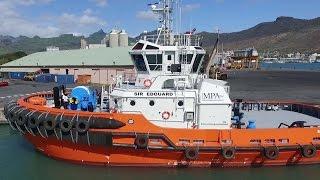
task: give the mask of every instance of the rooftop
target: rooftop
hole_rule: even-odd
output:
[[[113,48],[103,48],[85,49],[69,50],[55,51],[41,52],[35,53],[5,64],[1,65],[0,68],[1,71],[6,68],[36,67],[62,67],[69,66],[67,67],[74,66],[99,66],[103,67],[114,66],[132,66],[131,58],[128,52],[132,47],[115,47]]]

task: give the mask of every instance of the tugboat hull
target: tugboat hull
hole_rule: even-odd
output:
[[[265,157],[263,152],[259,150],[244,150],[239,147],[233,158],[227,159],[221,155],[221,150],[217,149],[217,150],[200,150],[196,160],[187,160],[184,151],[164,150],[141,150],[133,148],[121,147],[114,147],[110,148],[95,146],[81,145],[66,141],[60,141],[54,138],[44,138],[28,134],[24,137],[35,146],[35,148],[42,153],[52,158],[79,164],[107,166],[121,166],[144,167],[215,167],[219,168],[230,167],[252,167],[290,165],[316,164],[320,163],[320,152],[318,149],[315,156],[311,158],[307,158],[303,156],[299,147],[287,147],[287,150],[280,150],[278,157],[276,159],[272,160]]]

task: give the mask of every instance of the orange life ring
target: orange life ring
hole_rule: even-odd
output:
[[[162,113],[162,117],[164,120],[168,120],[170,117],[170,113],[166,111]]]
[[[144,86],[148,88],[151,87],[152,83],[153,82],[149,79],[145,79],[147,80],[144,80]]]

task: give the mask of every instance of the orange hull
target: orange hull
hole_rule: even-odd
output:
[[[122,166],[171,167],[245,167],[258,167],[262,166],[285,165],[312,164],[320,163],[320,150],[317,151],[317,155],[313,158],[303,158],[299,150],[281,151],[277,160],[269,160],[263,157],[260,151],[244,151],[238,152],[232,160],[226,160],[221,156],[220,151],[208,151],[200,152],[198,159],[194,161],[190,161],[186,160],[183,153],[174,151],[164,150],[139,150],[132,148],[114,148],[96,147],[84,145],[78,145],[64,141],[59,141],[53,138],[45,139],[39,136],[25,135],[26,139],[32,143],[37,150],[50,157],[80,164],[110,166]]]
[[[210,130],[202,129],[179,129],[159,127],[151,123],[142,114],[108,113],[100,113],[82,112],[49,108],[31,104],[22,98],[17,105],[9,105],[6,109],[10,124],[15,126],[23,133],[27,140],[33,144],[37,150],[51,157],[76,163],[109,166],[129,166],[184,167],[237,167],[283,165],[313,164],[320,163],[320,126],[314,126],[302,128],[247,129]],[[304,106],[319,113],[319,106],[313,105]],[[16,109],[16,115],[9,110]]]

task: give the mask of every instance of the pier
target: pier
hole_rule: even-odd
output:
[[[3,108],[0,108],[0,125],[3,125],[8,124],[8,123],[3,113]]]

